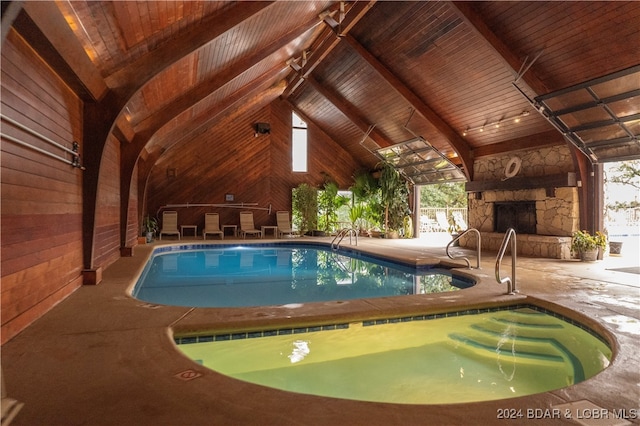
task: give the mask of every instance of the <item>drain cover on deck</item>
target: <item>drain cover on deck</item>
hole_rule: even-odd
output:
[[[188,369],[173,376],[181,380],[186,381],[192,380],[202,376],[202,374],[193,370]]]

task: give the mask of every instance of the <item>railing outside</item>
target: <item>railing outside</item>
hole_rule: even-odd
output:
[[[607,213],[606,221],[610,227],[624,228],[629,227],[635,227],[640,226],[640,208],[631,208],[627,209],[621,209],[616,211],[610,210]]]
[[[460,215],[464,221],[464,225],[462,230],[466,230],[468,227],[468,208],[437,208],[427,207],[425,208],[421,207],[419,219],[420,227],[420,232],[449,232],[449,223],[453,214]],[[447,223],[443,223],[442,219],[443,215],[446,219]]]

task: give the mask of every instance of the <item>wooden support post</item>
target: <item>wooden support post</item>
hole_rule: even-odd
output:
[[[102,280],[102,267],[99,267],[95,269],[85,269],[81,272],[83,272],[83,285],[95,285],[99,284]]]

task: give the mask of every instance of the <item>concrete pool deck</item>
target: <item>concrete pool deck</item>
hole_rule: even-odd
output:
[[[593,264],[576,261],[517,257],[517,296],[505,296],[506,286],[495,282],[495,253],[484,253],[481,270],[459,270],[480,280],[474,288],[452,293],[311,304],[293,310],[281,307],[204,309],[158,306],[133,299],[126,294],[154,246],[175,241],[164,241],[135,248],[133,257],[122,258],[105,270],[100,285],[82,287],[2,347],[2,370],[7,396],[24,403],[11,425],[235,425],[242,424],[283,425],[512,424],[531,422],[542,424],[640,424],[640,274],[628,272],[639,265],[637,247],[624,247],[622,256],[610,256]],[[171,341],[171,330],[186,331],[260,326],[382,316],[529,300],[535,303],[584,316],[585,324],[614,338],[615,357],[611,365],[600,374],[580,384],[555,391],[518,398],[480,403],[439,405],[401,405],[341,400],[286,392],[238,381],[201,367],[180,354]],[[359,246],[369,251],[412,259],[448,260],[438,239],[390,240],[360,238]],[[501,275],[510,275],[510,257],[504,259]],[[468,254],[467,250],[453,249]]]

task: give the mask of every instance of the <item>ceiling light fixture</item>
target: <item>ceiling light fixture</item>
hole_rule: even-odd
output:
[[[488,122],[480,126],[474,127],[468,127],[462,132],[462,136],[466,137],[470,133],[475,131],[484,132],[486,127],[493,127],[496,129],[498,129],[509,122],[507,121],[513,120],[514,123],[520,123],[522,118],[527,116],[531,113],[527,110],[524,110],[519,114],[515,116],[508,118],[503,117],[496,121],[492,122]]]

